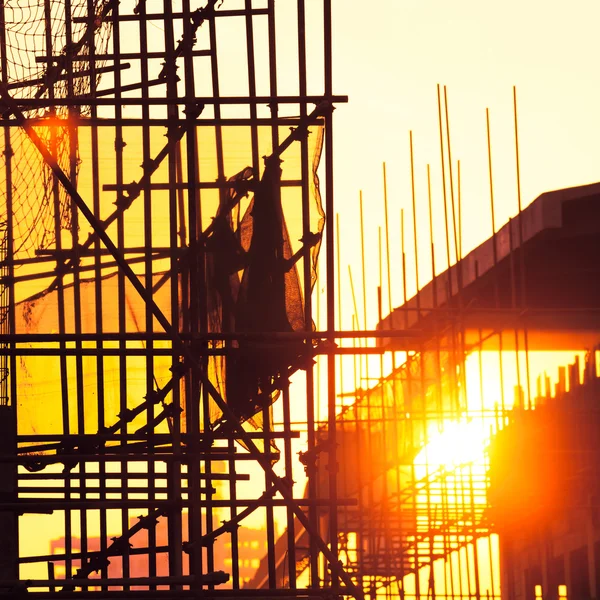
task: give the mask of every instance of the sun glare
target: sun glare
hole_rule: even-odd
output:
[[[437,426],[433,426],[429,433],[429,440],[417,456],[414,465],[423,468],[428,467],[429,471],[433,471],[442,467],[447,468],[453,468],[468,464],[482,465],[484,460],[484,453],[485,447],[489,440],[489,430],[481,420],[475,420],[467,421],[463,420],[444,423],[443,430],[439,431]]]

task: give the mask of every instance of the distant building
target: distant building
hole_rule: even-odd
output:
[[[267,552],[266,531],[242,526],[237,529],[239,554],[239,570],[240,586],[248,582],[254,575],[261,559]],[[137,549],[148,547],[148,532],[143,530],[131,539],[132,553],[129,557],[129,578],[150,577],[150,565],[148,555],[135,553]],[[231,535],[227,533],[218,537],[213,546],[215,571],[223,571],[231,575],[228,583],[220,585],[219,589],[232,588],[232,578]],[[168,553],[160,552],[160,548],[168,545],[167,519],[159,519],[155,529],[157,551],[155,569],[151,576],[161,577],[169,575]],[[65,553],[65,537],[50,541],[50,554],[58,556],[53,565],[56,579],[64,579],[66,575],[66,564],[64,558],[57,558]],[[123,564],[121,556],[109,557],[108,578],[123,577]],[[99,552],[101,545],[99,537],[87,537],[87,554]],[[81,554],[81,539],[72,537],[71,554]],[[79,558],[72,560],[72,572],[75,573],[81,563]],[[188,525],[187,512],[182,517],[182,529],[186,533]],[[185,561],[183,567],[184,574],[189,574],[189,564]],[[129,526],[134,526],[138,518],[130,518]],[[146,589],[147,586],[132,586],[132,589]],[[90,589],[97,589],[90,585]]]
[[[587,364],[583,384],[579,380],[579,368],[577,364],[570,367],[570,390],[565,389],[567,380],[564,369],[554,398],[548,396],[538,398],[534,410],[514,409],[509,424],[496,434],[490,449],[490,515],[500,540],[502,598],[513,600],[558,599],[583,600],[600,597],[600,436],[600,385],[593,352]]]

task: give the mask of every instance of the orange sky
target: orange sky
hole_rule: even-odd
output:
[[[341,214],[342,254],[347,264],[355,261],[353,227],[358,217],[358,189],[364,190],[365,224],[376,246],[377,226],[383,224],[381,162],[388,163],[388,184],[392,232],[399,231],[399,209],[406,208],[408,267],[412,265],[413,248],[408,130],[413,130],[419,229],[419,250],[424,266],[421,278],[430,272],[428,228],[426,164],[431,163],[436,240],[440,246],[444,243],[436,83],[448,85],[453,162],[460,158],[464,222],[463,247],[467,251],[491,235],[485,116],[486,107],[490,108],[497,225],[501,225],[517,211],[512,94],[512,86],[517,85],[522,199],[524,207],[544,191],[598,181],[600,150],[597,141],[600,131],[600,81],[598,77],[595,24],[600,19],[600,4],[591,0],[577,0],[568,4],[536,0],[484,3],[471,0],[431,1],[379,0],[371,6],[357,0],[334,0],[335,92],[349,95],[350,103],[335,112],[335,184],[337,209]],[[400,273],[393,277],[393,305],[400,305]],[[399,253],[398,234],[391,241],[392,256]],[[370,302],[375,305],[375,280],[370,287]],[[445,249],[440,252],[439,268],[443,268]],[[408,271],[410,295],[414,276]]]

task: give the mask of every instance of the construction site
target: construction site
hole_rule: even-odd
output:
[[[488,119],[489,228],[478,245],[463,254],[461,197],[452,156],[446,87],[437,87],[443,209],[442,236],[435,234],[431,186],[424,207],[429,222],[418,226],[413,178],[412,215],[401,213],[400,236],[388,210],[387,173],[383,165],[384,215],[376,245],[364,233],[362,195],[355,237],[360,263],[352,272],[340,250],[339,216],[346,209],[334,193],[334,111],[349,99],[334,92],[331,0],[290,0],[293,12],[277,12],[274,0],[0,0],[0,104],[2,116],[0,174],[0,597],[134,599],[218,598],[577,600],[600,599],[600,402],[600,279],[600,183],[547,192],[536,198],[520,198],[517,90],[513,94],[518,211],[507,223],[497,221]],[[402,291],[402,303],[392,303],[392,279]],[[401,252],[391,253],[390,239],[400,237]],[[347,328],[341,313],[351,314],[353,327]],[[425,255],[416,245],[427,234]],[[426,263],[431,277],[418,279]]]

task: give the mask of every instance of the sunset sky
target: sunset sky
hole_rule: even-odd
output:
[[[456,159],[461,161],[463,217],[463,251],[467,251],[491,235],[485,108],[490,108],[496,215],[497,227],[517,212],[512,86],[517,86],[522,202],[524,207],[545,191],[598,181],[600,160],[600,82],[598,75],[595,25],[600,17],[600,4],[591,0],[569,2],[532,0],[489,3],[471,0],[435,1],[379,0],[373,4],[352,0],[334,0],[334,92],[350,96],[348,105],[339,105],[335,113],[335,199],[341,222],[342,260],[351,264],[355,259],[354,225],[358,217],[358,190],[364,190],[365,227],[372,232],[372,243],[377,244],[377,227],[383,224],[382,161],[387,161],[391,233],[400,231],[399,208],[405,208],[407,261],[410,270],[413,252],[409,144],[409,130],[413,130],[419,242],[419,252],[423,257],[422,280],[426,281],[430,262],[428,226],[426,164],[431,164],[435,235],[439,249],[438,269],[444,268],[442,194],[436,84],[447,85],[455,188],[457,172]],[[399,272],[393,274],[393,305],[401,304]],[[400,252],[397,232],[391,241],[392,257]],[[370,300],[374,306],[376,281],[372,282]],[[414,276],[408,273],[410,295]]]

